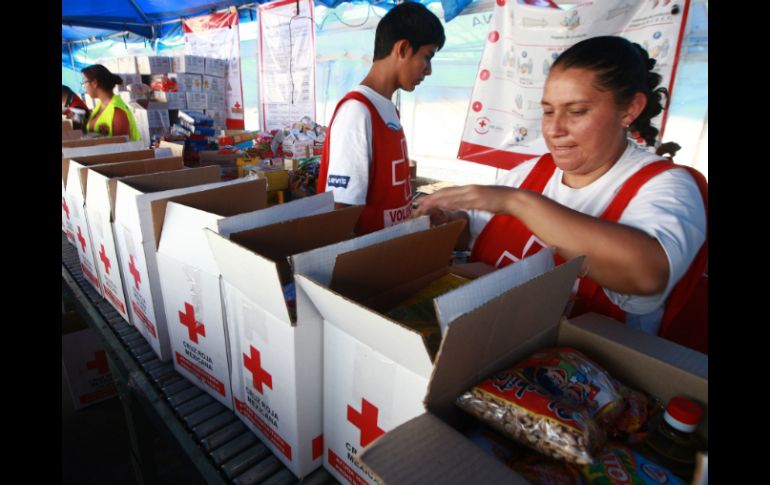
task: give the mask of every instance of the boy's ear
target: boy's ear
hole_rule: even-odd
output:
[[[412,49],[411,45],[407,39],[400,39],[394,43],[393,52],[395,52],[398,59],[403,59],[407,58],[410,53]]]

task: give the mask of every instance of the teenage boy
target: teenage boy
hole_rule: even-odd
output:
[[[373,64],[364,80],[344,96],[337,105],[328,130],[320,165],[317,193],[331,190],[334,194],[335,206],[365,205],[357,226],[357,234],[366,234],[404,221],[411,216],[411,186],[409,178],[409,161],[405,138],[397,109],[390,99],[398,88],[410,92],[431,73],[431,59],[445,43],[444,30],[438,18],[422,4],[407,2],[392,8],[381,20],[376,28]]]

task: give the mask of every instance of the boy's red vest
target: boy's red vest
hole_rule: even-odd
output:
[[[370,100],[359,92],[349,92],[338,103],[329,126],[320,164],[317,186],[317,193],[323,193],[328,185],[334,185],[335,181],[329,184],[329,142],[332,136],[332,125],[338,109],[346,101],[352,99],[360,102],[366,106],[370,112],[372,123],[372,159],[370,167],[368,188],[366,203],[358,222],[356,233],[360,235],[372,232],[407,220],[411,214],[411,203],[412,193],[410,180],[409,161],[403,129],[388,127]],[[344,133],[337,133],[336,143],[344,143]],[[331,174],[332,177],[341,174]]]

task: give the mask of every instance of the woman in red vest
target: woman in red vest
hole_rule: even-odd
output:
[[[587,257],[574,300],[567,312],[573,316],[594,310],[645,331],[664,335],[700,280],[706,263],[706,185],[704,177],[694,170],[678,166],[637,145],[629,136],[639,137],[653,147],[658,130],[649,122],[663,110],[662,97],[669,94],[660,84],[661,76],[651,71],[655,63],[641,47],[620,37],[606,36],[583,40],[563,52],[551,67],[542,96],[543,117],[542,130],[550,154],[525,162],[502,175],[495,186],[471,185],[444,189],[421,199],[416,215],[430,214],[434,224],[461,217],[470,221],[464,242],[472,244],[471,259],[500,267],[513,263],[546,247],[553,248],[557,262],[581,255]],[[681,342],[696,348],[693,342]]]
[[[73,121],[73,127],[76,129],[82,129],[83,122],[88,119],[90,112],[87,106],[76,93],[74,93],[67,85],[62,85],[62,114]]]

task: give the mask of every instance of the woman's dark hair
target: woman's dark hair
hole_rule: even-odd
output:
[[[96,80],[99,87],[111,92],[116,84],[123,84],[123,79],[119,76],[111,73],[107,68],[100,64],[96,64],[83,68],[81,71],[88,80],[91,81]]]
[[[435,44],[440,50],[445,42],[444,30],[438,17],[422,4],[408,1],[395,6],[381,19],[376,28],[373,60],[379,60],[388,56],[392,50],[394,44],[401,39],[406,39],[415,53],[422,45]]]
[[[652,71],[657,61],[650,57],[644,48],[621,37],[613,36],[600,36],[590,38],[573,45],[562,53],[553,64],[552,69],[557,67],[562,69],[575,68],[585,69],[595,72],[599,89],[611,91],[619,105],[627,105],[637,92],[642,92],[647,98],[647,103],[645,108],[629,127],[629,131],[638,133],[648,145],[653,146],[659,130],[651,125],[649,121],[663,111],[670,95],[665,87],[658,87],[663,77]],[[663,96],[667,97],[664,104]]]
[[[67,96],[76,94],[67,86],[65,85],[62,85],[62,95],[67,95]]]

